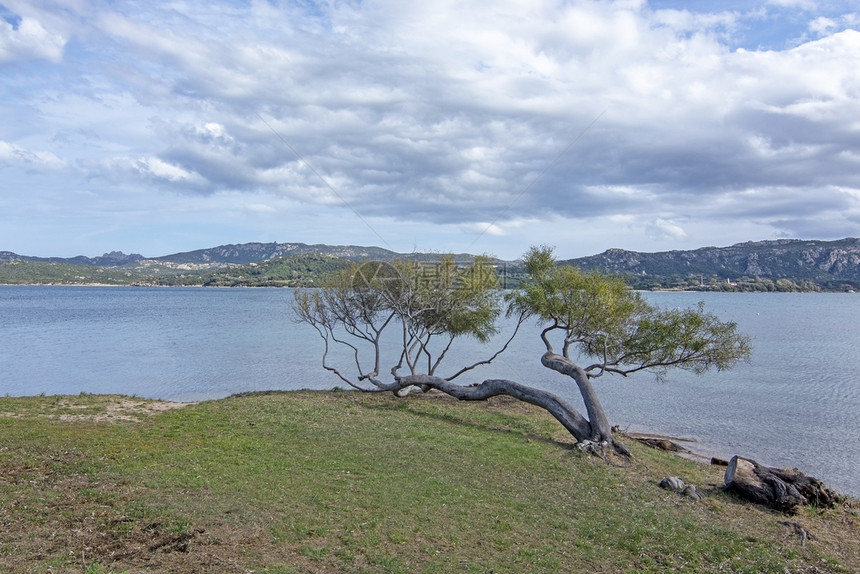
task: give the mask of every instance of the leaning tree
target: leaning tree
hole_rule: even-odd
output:
[[[631,291],[622,279],[597,273],[584,273],[574,266],[558,265],[550,247],[532,247],[523,258],[529,281],[509,296],[509,312],[519,312],[536,317],[543,328],[540,335],[547,352],[540,358],[543,366],[571,378],[577,386],[586,410],[587,418],[581,421],[582,433],[573,435],[578,439],[610,443],[623,452],[627,449],[614,440],[609,422],[591,381],[606,374],[628,375],[648,369],[661,379],[670,368],[680,368],[700,374],[711,368],[724,370],[751,356],[751,345],[748,337],[738,333],[735,322],[722,322],[715,315],[705,312],[701,301],[696,309],[662,309],[651,305],[637,292]]]
[[[458,266],[451,257],[432,264],[418,262],[366,263],[345,270],[320,289],[295,291],[295,308],[298,319],[314,327],[324,342],[322,366],[348,385],[361,391],[391,392],[404,397],[411,389],[436,390],[461,400],[478,401],[503,394],[545,408],[580,442],[590,441],[628,452],[614,437],[591,380],[606,374],[628,375],[639,370],[652,370],[659,376],[672,366],[702,372],[711,367],[723,370],[750,355],[749,339],[737,333],[735,323],[725,323],[702,309],[664,310],[651,306],[621,280],[557,264],[550,248],[534,247],[523,259],[529,277],[522,288],[504,294],[499,288],[498,275],[488,259],[480,257],[468,266]],[[586,416],[552,393],[508,379],[488,379],[478,383],[461,383],[456,380],[481,365],[489,365],[510,345],[523,322],[532,317],[543,326],[540,336],[547,349],[541,360],[543,365],[574,380],[585,404]],[[508,315],[516,317],[512,331],[494,351],[448,374],[438,374],[456,341],[467,336],[485,343],[498,333],[497,320],[506,306]],[[558,334],[560,355],[551,343]],[[580,357],[595,361],[581,365]]]

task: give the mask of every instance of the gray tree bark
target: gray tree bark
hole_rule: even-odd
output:
[[[614,442],[609,421],[586,372],[580,367],[563,356],[548,351],[542,356],[541,361],[544,366],[573,379],[577,385],[585,406],[591,429],[591,436],[586,438],[597,442],[608,441]]]
[[[561,398],[551,393],[530,387],[508,380],[500,379],[488,380],[476,385],[465,386],[452,383],[441,377],[420,374],[401,377],[398,382],[401,388],[412,385],[435,389],[463,401],[485,401],[494,396],[506,395],[540,407],[546,410],[579,441],[589,439],[591,434],[591,426],[587,420]]]
[[[596,433],[592,424],[565,401],[554,394],[505,379],[486,380],[479,384],[466,386],[453,383],[441,377],[420,374],[400,377],[397,383],[399,390],[414,385],[426,390],[434,389],[463,401],[484,401],[494,396],[506,395],[542,408],[554,417],[578,442],[589,441],[601,442],[605,441],[612,445],[619,453],[629,456],[629,452],[623,444],[615,440],[607,423],[607,435]]]
[[[797,470],[787,470],[767,467],[751,460],[734,455],[729,464],[725,474],[725,484],[727,488],[740,494],[749,500],[781,511],[792,512],[799,505],[811,505],[819,507],[833,507],[838,500],[838,496],[820,481]]]

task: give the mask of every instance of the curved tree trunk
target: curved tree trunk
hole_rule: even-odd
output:
[[[506,395],[540,407],[547,411],[579,441],[591,440],[593,434],[591,425],[585,418],[561,398],[551,393],[523,385],[513,381],[501,379],[488,380],[476,385],[464,386],[452,383],[441,377],[426,375],[412,375],[399,378],[399,389],[412,385],[435,389],[460,400],[469,401],[484,401],[494,396]]]
[[[611,430],[611,426],[589,378],[583,369],[563,356],[548,351],[541,357],[541,363],[546,367],[571,378],[576,382],[585,406],[593,435],[587,438],[598,442],[609,441],[615,444]]]

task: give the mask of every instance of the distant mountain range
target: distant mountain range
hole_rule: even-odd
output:
[[[705,247],[694,250],[642,253],[612,248],[599,255],[569,260],[584,270],[598,269],[607,273],[623,275],[629,277],[678,277],[703,283],[714,280],[727,282],[758,279],[771,281],[788,280],[796,282],[809,281],[826,288],[837,287],[842,283],[852,286],[860,285],[860,238],[848,238],[834,241],[800,240],[789,239],[741,243],[728,247]]]
[[[127,255],[120,251],[115,251],[93,258],[82,256],[67,258],[50,257],[46,258],[19,255],[8,251],[0,251],[0,261],[20,261],[71,264],[112,267],[145,261],[156,263],[189,264],[216,266],[249,264],[300,255],[318,255],[341,258],[352,261],[370,260],[389,261],[396,259],[419,259],[423,260],[439,258],[437,254],[414,253],[403,254],[377,247],[328,245],[322,244],[309,245],[302,243],[253,243],[231,244],[152,258],[147,258],[138,254]],[[465,254],[459,254],[454,257],[461,261],[471,260],[472,256]]]
[[[138,254],[125,254],[120,251],[116,251],[92,258],[81,256],[70,258],[44,258],[18,255],[7,251],[0,251],[0,261],[20,261],[103,266],[119,266],[146,260],[157,263],[194,264],[217,266],[254,263],[297,255],[324,255],[353,260],[373,259],[382,260],[391,260],[399,255],[391,251],[376,247],[313,245],[301,243],[276,243],[259,243],[231,244],[152,258],[147,258]]]
[[[120,251],[114,251],[95,258],[80,256],[69,258],[50,257],[46,258],[19,255],[8,251],[0,251],[0,261],[19,261],[51,263],[110,267],[123,265],[140,261],[146,259],[142,255],[136,254],[127,255]]]
[[[271,284],[285,285],[313,283],[317,274],[343,267],[348,261],[409,259],[430,260],[438,258],[438,254],[414,253],[404,254],[377,247],[317,245],[272,242],[233,244],[151,258],[114,251],[98,257],[48,258],[24,256],[0,250],[0,283],[48,283],[103,282],[122,284],[176,284],[182,278],[182,284]],[[740,243],[729,247],[706,247],[693,250],[644,253],[612,248],[600,254],[566,261],[585,270],[596,270],[625,276],[635,288],[690,288],[732,290],[844,290],[860,288],[860,239],[848,238],[834,241],[802,240],[778,240]],[[498,261],[513,277],[523,274],[516,262]],[[268,277],[268,283],[248,282],[248,277]],[[472,259],[470,254],[459,254],[454,257],[462,262]]]

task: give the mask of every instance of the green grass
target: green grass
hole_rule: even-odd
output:
[[[293,392],[239,396],[136,417],[104,418],[122,397],[69,397],[0,398],[0,571],[21,572],[496,572],[850,572],[860,570],[860,534],[852,507],[822,513],[809,510],[791,518],[744,503],[719,489],[722,471],[629,442],[635,460],[606,462],[573,449],[570,437],[544,412],[506,399],[471,405],[439,397],[395,397],[354,393]],[[699,503],[656,488],[660,478],[674,474],[703,488],[710,495]],[[815,537],[800,541],[787,524],[800,523]]]

